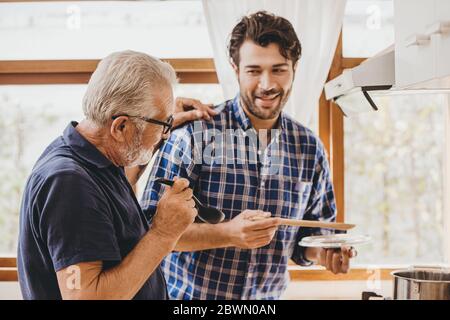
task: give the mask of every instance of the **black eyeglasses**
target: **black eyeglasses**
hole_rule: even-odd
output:
[[[122,114],[118,115],[112,116],[112,120],[114,120],[119,117],[121,116],[125,116],[131,118],[137,118],[141,120],[145,121],[149,123],[157,124],[165,127],[164,128],[163,134],[167,134],[172,128],[173,124],[173,120],[174,120],[172,115],[168,118],[167,122],[165,122],[150,118],[141,116],[132,116],[125,114]]]

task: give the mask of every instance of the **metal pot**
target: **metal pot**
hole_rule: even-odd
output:
[[[395,271],[391,273],[394,278],[394,292],[393,299],[398,300],[450,300],[450,270],[438,267],[434,268],[429,267],[425,268],[417,268]]]

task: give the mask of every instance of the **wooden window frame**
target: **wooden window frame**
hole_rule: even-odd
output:
[[[319,101],[319,135],[324,145],[328,155],[331,169],[333,183],[335,194],[337,210],[337,214],[336,218],[337,222],[345,222],[345,189],[344,178],[345,174],[344,139],[344,116],[340,108],[334,102],[326,100],[324,90]],[[342,74],[344,69],[356,67],[367,58],[347,58],[343,57],[342,31],[341,31],[331,66],[328,76],[327,81],[331,80]]]
[[[38,84],[87,84],[90,77],[96,68],[100,60],[9,60],[7,61],[0,61],[0,85],[15,85]],[[180,83],[218,83],[218,79],[215,70],[213,59],[163,59],[171,64],[177,73]]]

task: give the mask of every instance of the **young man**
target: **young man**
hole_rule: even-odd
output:
[[[339,251],[308,249],[297,246],[298,241],[306,236],[324,233],[320,230],[279,225],[279,217],[297,219],[333,221],[337,213],[326,155],[322,144],[312,132],[282,112],[290,93],[302,47],[292,26],[286,19],[263,12],[258,12],[241,20],[233,29],[229,45],[229,53],[240,87],[239,95],[216,108],[219,112],[210,122],[195,122],[175,131],[161,150],[149,179],[141,204],[146,215],[150,218],[154,216],[157,202],[164,189],[153,180],[157,177],[170,178],[180,176],[188,179],[197,197],[207,205],[221,209],[226,215],[225,222],[214,225],[202,223],[192,224],[178,241],[174,252],[165,259],[162,265],[168,285],[169,297],[176,299],[278,299],[287,286],[289,279],[287,265],[290,258],[302,265],[317,263],[325,266],[334,273],[347,272],[350,258],[355,254],[347,247]]]

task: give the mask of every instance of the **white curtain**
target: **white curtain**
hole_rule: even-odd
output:
[[[289,114],[306,126],[313,126],[312,121],[316,116],[318,101],[331,64],[341,28],[345,9],[346,0],[202,0],[206,20],[214,54],[214,60],[220,83],[223,89],[225,98],[229,99],[235,96],[239,88],[234,72],[230,65],[227,53],[227,43],[232,29],[242,16],[253,13],[259,10],[265,10],[288,19],[296,31],[302,46],[302,53],[297,70],[290,99],[284,110]]]

